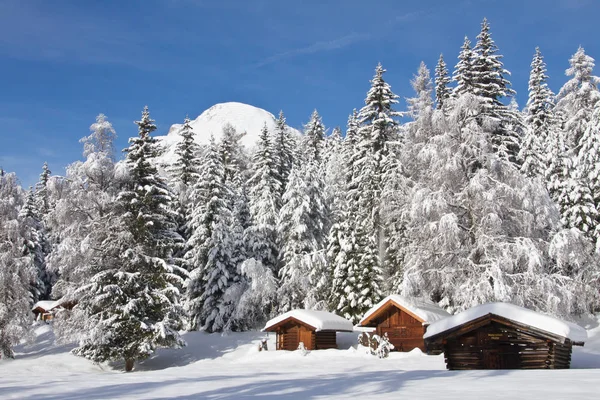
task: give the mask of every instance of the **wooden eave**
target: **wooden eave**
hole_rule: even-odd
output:
[[[392,299],[390,299],[382,305],[375,312],[358,326],[368,326],[373,323],[373,321],[382,315],[390,306],[394,306],[404,312],[408,314],[423,324],[427,324],[423,319],[404,307],[399,304]]]
[[[551,333],[529,325],[520,323],[513,320],[490,313],[475,319],[467,322],[427,338],[424,341],[433,343],[443,341],[441,340],[460,336],[484,326],[492,322],[496,322],[513,327],[531,335],[540,337],[544,339],[563,344],[570,342],[577,345],[583,345],[583,342],[571,342],[571,340],[562,336]]]
[[[291,316],[275,324],[268,328],[265,328],[264,331],[270,332],[274,332],[278,331],[281,327],[291,322],[295,322],[295,323],[303,326],[313,331],[316,331],[316,328],[294,317]]]

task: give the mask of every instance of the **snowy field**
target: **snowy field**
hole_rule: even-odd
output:
[[[31,399],[164,399],[232,399],[255,398],[290,399],[323,398],[399,398],[403,396],[431,399],[520,399],[598,399],[600,395],[600,329],[597,321],[593,321],[588,332],[590,337],[584,348],[575,348],[571,370],[497,371],[446,371],[443,356],[426,356],[417,350],[410,353],[392,353],[389,359],[380,360],[355,348],[356,334],[338,334],[339,350],[314,351],[310,353],[277,351],[258,352],[258,344],[265,335],[259,332],[241,333],[222,336],[218,334],[188,333],[184,335],[189,346],[181,350],[164,350],[142,363],[137,364],[134,373],[121,372],[123,365],[97,365],[69,353],[71,346],[55,345],[51,325],[38,326],[36,343],[17,348],[16,359],[0,361],[0,398]],[[269,335],[269,349],[275,349],[274,334]]]

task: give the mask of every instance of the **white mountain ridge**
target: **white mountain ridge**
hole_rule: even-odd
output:
[[[238,133],[242,132],[246,133],[241,140],[242,143],[247,150],[252,150],[257,141],[261,131],[265,123],[271,133],[276,129],[276,119],[274,115],[263,109],[239,102],[218,103],[206,110],[190,123],[197,143],[201,145],[208,144],[212,134],[217,142],[221,139],[223,126],[228,123],[232,125]],[[175,148],[181,139],[180,130],[184,124],[173,124],[165,136],[156,136],[163,151],[157,159],[159,165],[166,166],[172,164],[176,159]],[[298,130],[288,127],[295,134],[301,134]]]

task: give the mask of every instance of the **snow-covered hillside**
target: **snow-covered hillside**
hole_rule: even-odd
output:
[[[274,130],[276,126],[276,119],[274,115],[267,111],[250,105],[236,102],[228,102],[214,105],[205,111],[190,123],[198,144],[207,144],[212,134],[217,141],[221,137],[223,126],[228,123],[232,125],[238,132],[247,132],[241,142],[247,149],[251,149],[257,141],[259,134],[265,123],[270,131]],[[160,142],[164,152],[158,159],[159,165],[165,165],[169,164],[174,160],[175,152],[175,148],[181,137],[179,133],[183,125],[181,124],[174,124],[169,130],[168,135],[156,137]],[[288,128],[297,133],[299,132],[292,128]]]
[[[266,333],[255,332],[233,333],[227,335],[190,332],[183,334],[188,346],[181,350],[167,349],[158,351],[155,356],[136,365],[133,373],[122,373],[123,364],[97,365],[69,353],[71,346],[55,345],[51,325],[41,325],[37,330],[37,339],[34,344],[16,347],[16,360],[0,360],[0,398],[31,399],[166,399],[228,399],[261,398],[296,399],[321,398],[374,398],[381,399],[407,397],[422,399],[514,399],[526,397],[530,399],[597,399],[600,388],[600,322],[592,320],[584,324],[589,328],[585,347],[575,347],[571,370],[506,370],[446,371],[443,356],[426,356],[417,349],[409,353],[391,353],[388,359],[377,359],[356,346],[356,333],[337,334],[339,349],[304,352],[275,351],[275,335],[269,334],[269,351],[258,352],[258,345]]]

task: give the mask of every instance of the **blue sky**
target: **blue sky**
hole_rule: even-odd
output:
[[[549,66],[550,85],[555,92],[566,80],[564,74],[569,58],[581,44],[592,57],[600,58],[597,24],[600,7],[599,0],[433,0],[427,1],[289,0],[105,0],[101,2],[69,0],[0,0],[0,166],[17,173],[25,186],[34,183],[45,160],[55,174],[64,174],[64,166],[82,156],[78,139],[88,134],[88,129],[98,113],[106,114],[117,130],[119,150],[137,131],[132,121],[139,118],[143,105],[148,105],[161,135],[187,114],[194,118],[213,104],[226,101],[246,102],[275,113],[283,109],[291,126],[301,127],[316,107],[329,127],[343,125],[352,109],[361,107],[377,62],[381,62],[388,71],[386,79],[401,98],[412,96],[409,82],[422,59],[432,70],[441,52],[452,70],[465,34],[474,42],[484,15],[490,21],[492,36],[501,50],[521,107],[526,103],[529,66],[535,46],[540,46]]]

